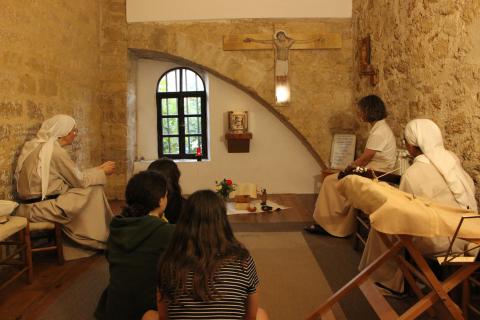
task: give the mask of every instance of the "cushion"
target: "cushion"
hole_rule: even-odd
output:
[[[52,230],[55,228],[55,224],[51,222],[30,222],[29,228],[30,226],[30,231],[51,230]]]
[[[25,228],[27,225],[27,219],[23,217],[11,216],[12,217],[8,217],[8,221],[4,224],[0,224],[0,241],[2,241],[14,234]]]

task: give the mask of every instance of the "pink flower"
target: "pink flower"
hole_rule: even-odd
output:
[[[226,179],[226,184],[230,186],[231,184],[232,186],[232,180],[228,179]]]

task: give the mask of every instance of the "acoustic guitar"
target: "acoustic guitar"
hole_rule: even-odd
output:
[[[378,179],[378,180],[393,184],[398,185],[400,184],[401,176],[392,172],[387,173],[380,171],[375,170],[368,168],[357,166],[348,166],[338,174],[338,179],[341,179],[349,175],[358,175],[366,178],[373,179]]]

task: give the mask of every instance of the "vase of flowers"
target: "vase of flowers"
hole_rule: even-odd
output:
[[[216,181],[216,192],[226,201],[228,201],[229,195],[231,192],[235,190],[236,185],[234,184],[233,183],[231,179],[225,179],[224,177],[224,179],[220,181]]]

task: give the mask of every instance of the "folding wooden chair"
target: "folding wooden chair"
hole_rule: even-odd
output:
[[[380,319],[414,319],[427,310],[433,314],[433,305],[438,302],[443,306],[443,310],[454,319],[465,319],[461,308],[447,295],[452,289],[468,280],[470,275],[480,268],[480,259],[467,259],[457,256],[453,257],[451,253],[451,247],[464,221],[471,217],[463,217],[458,226],[447,254],[443,259],[444,263],[457,263],[460,268],[444,281],[440,282],[434,274],[424,257],[412,242],[412,236],[399,234],[397,242],[392,243],[385,234],[381,234],[382,239],[389,249],[332,296],[307,318],[308,320],[321,319],[334,319],[331,308],[355,288],[359,288]],[[393,258],[396,260],[405,277],[406,281],[410,284],[419,301],[401,315],[397,314],[378,290],[369,277],[375,271],[386,261]],[[416,283],[416,278],[422,281],[432,289],[425,296]],[[401,253],[403,248],[410,254],[413,264],[406,261]],[[474,243],[480,244],[480,239],[467,239]]]
[[[452,249],[454,242],[458,237],[458,234],[462,225],[463,225],[464,221],[471,219],[480,219],[480,215],[475,216],[471,216],[463,217],[462,218],[456,230],[446,254],[442,256],[437,257],[438,263],[443,266],[460,266],[471,263],[480,262],[480,253],[477,252],[476,256],[465,256],[464,254],[472,251],[480,249],[480,239],[475,239],[469,240],[476,245],[461,253],[453,253]],[[480,313],[476,307],[470,305],[471,296],[470,293],[470,281],[477,283],[479,282],[472,277],[469,277],[463,281],[462,286],[462,305],[461,305],[463,313],[466,319],[468,319],[469,312],[472,311],[479,315]]]

